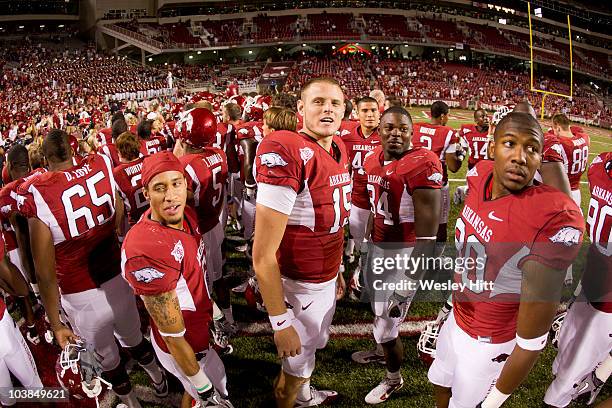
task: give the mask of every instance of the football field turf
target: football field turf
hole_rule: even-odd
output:
[[[317,364],[311,384],[320,389],[332,389],[337,391],[341,398],[336,406],[343,407],[365,407],[364,397],[383,378],[385,371],[382,365],[375,364],[364,366],[351,361],[352,352],[373,347],[374,343],[370,334],[372,317],[369,304],[362,304],[345,299],[339,302],[333,324],[343,333],[334,335],[325,349],[317,352]],[[237,320],[247,323],[250,334],[233,339],[234,353],[223,357],[228,376],[228,386],[232,402],[237,407],[273,407],[274,403],[271,395],[272,383],[280,367],[271,336],[267,330],[261,331],[267,319],[264,314],[246,307],[242,296],[234,296],[234,309]],[[410,307],[408,328],[401,337],[404,344],[405,361],[402,370],[405,386],[381,406],[390,407],[434,407],[433,388],[427,379],[427,368],[419,359],[416,348],[418,323],[435,318],[441,303],[416,302]],[[523,385],[514,393],[504,406],[516,408],[541,407],[545,390],[552,380],[551,366],[556,353],[551,346],[547,346],[536,365]],[[598,128],[586,128],[591,138],[589,164],[598,153],[612,150],[612,133]],[[457,130],[462,123],[472,123],[472,112],[452,110],[448,125]],[[461,207],[451,203],[451,211],[449,219],[449,240],[453,240],[455,220]],[[244,257],[230,251],[228,257],[240,271],[247,265]],[[429,108],[414,108],[410,110],[414,121],[427,121],[426,116]],[[588,205],[588,185],[581,184],[583,213]],[[612,387],[608,382],[597,401],[603,401],[612,396]],[[454,180],[465,179],[466,167],[465,163],[457,174],[450,173],[449,177]],[[457,185],[463,185],[464,181],[451,181],[451,198]],[[349,277],[355,265],[347,265],[345,276]],[[548,121],[544,121],[543,129],[547,131]]]

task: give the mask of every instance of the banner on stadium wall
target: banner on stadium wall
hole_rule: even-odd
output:
[[[463,50],[464,48],[464,44],[462,43],[456,43],[455,46],[455,48],[459,50]]]
[[[278,89],[282,89],[282,88],[293,65],[292,61],[287,62],[273,62],[266,64],[266,65],[257,84],[259,86],[269,86],[273,84],[277,85]]]
[[[438,99],[427,99],[415,98],[411,98],[410,100],[410,104],[412,105],[427,106],[431,105]],[[460,103],[459,101],[449,100],[442,100],[450,107],[460,107]]]

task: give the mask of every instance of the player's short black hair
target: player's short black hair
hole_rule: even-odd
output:
[[[152,130],[152,126],[154,121],[149,119],[145,119],[147,120],[143,120],[138,124],[137,129],[137,133],[140,138],[144,140],[149,140],[151,136]]]
[[[72,157],[72,152],[68,135],[65,131],[58,129],[52,129],[47,135],[43,141],[42,146],[42,152],[48,162],[53,163],[65,162]]]
[[[274,106],[285,108],[295,111],[297,111],[297,97],[291,94],[283,92],[275,95],[272,98],[271,104]]]
[[[392,106],[385,110],[382,114],[380,118],[381,123],[384,117],[389,114],[397,114],[408,117],[409,121],[411,124],[413,123],[412,118],[410,114],[407,110],[400,106]]]
[[[473,116],[474,116],[474,119],[476,119],[476,116],[478,112],[483,112],[484,115],[486,115],[486,110],[482,108],[478,108],[480,109],[476,109]]]
[[[534,133],[540,140],[543,147],[544,139],[543,131],[539,122],[535,117],[528,113],[518,112],[509,112],[497,125],[494,134],[494,138],[496,139],[503,134],[502,131],[506,126],[512,125],[519,130]]]
[[[125,117],[123,113],[124,112],[118,111],[114,113],[111,118],[111,124],[118,120],[122,120],[125,121]]]
[[[11,167],[29,168],[29,158],[28,151],[26,147],[20,144],[15,144],[8,150],[7,155],[7,162],[11,164]]]
[[[377,105],[378,105],[378,101],[374,98],[369,96],[364,96],[357,100],[357,107],[363,103],[374,103]]]
[[[127,123],[124,118],[123,120],[120,119],[112,122],[112,138],[116,140],[117,137],[128,129]]]
[[[389,105],[389,107],[397,106],[402,107],[402,102],[400,98],[398,96],[394,95],[389,95],[391,96],[386,97],[386,101]]]
[[[440,118],[441,116],[449,113],[449,108],[447,104],[445,102],[441,101],[435,101],[431,106],[430,110],[432,118]]]

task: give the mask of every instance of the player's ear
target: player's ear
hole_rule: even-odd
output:
[[[304,103],[300,98],[297,103],[297,109],[299,114],[303,117],[304,115]]]
[[[148,189],[148,187],[143,187],[143,190],[142,191],[144,196],[147,201],[150,201],[150,197]]]

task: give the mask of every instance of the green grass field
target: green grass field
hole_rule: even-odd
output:
[[[272,407],[274,403],[271,394],[272,382],[280,367],[271,336],[237,337],[232,341],[235,349],[233,354],[223,357],[228,375],[228,386],[233,404],[237,407]],[[352,352],[374,346],[371,337],[346,337],[333,337],[325,349],[317,353],[317,366],[311,383],[319,388],[335,389],[341,396],[339,407],[357,407],[366,406],[362,399],[384,376],[384,367],[380,365],[363,366],[352,362],[350,356]],[[427,379],[427,370],[418,357],[416,349],[417,336],[402,338],[405,348],[405,361],[402,371],[405,382],[404,388],[392,396],[383,406],[390,407],[434,407],[433,388]],[[541,407],[544,393],[552,379],[551,366],[556,352],[549,346],[545,350],[537,364],[525,382],[512,396],[504,406],[516,408]],[[369,306],[344,299],[338,303],[333,324],[344,324],[354,322],[370,322],[372,317]],[[595,155],[612,149],[612,133],[587,127],[592,141],[589,163]],[[265,316],[246,307],[242,296],[234,296],[234,308],[237,319],[244,322],[265,321]],[[437,312],[441,304],[435,303],[414,302],[408,316],[419,318],[432,318]],[[458,129],[462,123],[471,123],[472,112],[452,110],[449,125]],[[247,266],[245,257],[230,251],[227,258],[239,270],[244,270]],[[460,208],[452,204],[449,222],[449,239],[454,238],[454,223]],[[414,121],[425,121],[424,112],[429,109],[411,108]],[[584,212],[588,203],[588,188],[586,184],[581,184]],[[612,395],[612,387],[608,384],[597,401],[603,401]],[[465,179],[466,168],[465,164],[458,173],[448,175],[453,179]],[[463,183],[454,180],[451,184],[451,198],[455,188]],[[140,372],[134,380],[145,382]],[[347,265],[347,277],[355,265]],[[153,404],[146,406],[164,406]]]

